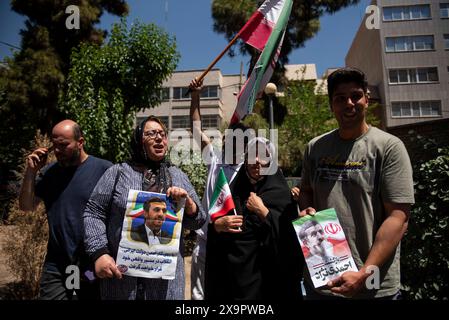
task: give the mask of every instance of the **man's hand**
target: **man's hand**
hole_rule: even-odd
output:
[[[241,228],[240,228],[243,224],[243,216],[241,215],[228,215],[217,218],[213,224],[213,225],[215,229],[218,233],[223,232],[234,233],[238,233],[242,232]]]
[[[46,164],[49,150],[46,148],[42,147],[35,150],[26,158],[26,169],[27,173],[30,173],[35,174]]]
[[[247,198],[246,206],[250,211],[255,213],[262,219],[264,219],[269,212],[269,209],[264,205],[263,200],[255,193],[250,191],[250,195],[248,199]]]
[[[328,282],[327,285],[333,293],[341,294],[347,297],[351,297],[358,293],[364,286],[365,282],[367,278],[371,274],[367,273],[362,269],[357,272],[349,271],[344,273],[339,277],[335,279]]]
[[[309,207],[305,209],[301,211],[300,210],[299,217],[303,217],[307,215],[315,216],[314,215],[316,214],[316,210],[314,208],[310,207]]]
[[[114,260],[111,256],[107,254],[104,254],[98,258],[95,262],[95,274],[100,278],[111,278],[115,277],[119,279],[123,278],[121,273],[118,269]]]

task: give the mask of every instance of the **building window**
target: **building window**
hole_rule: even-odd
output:
[[[170,97],[170,88],[168,87],[163,87],[162,89],[161,87],[160,93],[160,97],[162,101],[168,101]]]
[[[219,87],[217,86],[206,86],[202,89],[201,94],[201,98],[219,98]]]
[[[431,18],[430,5],[412,5],[410,6],[406,6],[384,7],[383,10],[383,21],[393,21],[410,20],[427,19]]]
[[[447,51],[449,48],[449,34],[444,34],[444,46]]]
[[[202,123],[202,127],[204,128],[211,129],[215,129],[219,128],[219,116],[217,115],[204,115],[201,117]]]
[[[442,115],[441,110],[441,101],[405,101],[401,102],[392,102],[392,118],[409,117],[437,117]]]
[[[434,39],[433,35],[422,35],[418,36],[394,37],[386,37],[386,52],[394,52],[415,51],[425,51],[434,49]]]
[[[172,119],[172,130],[177,129],[183,129],[190,128],[190,117],[188,116],[173,116]]]
[[[168,131],[169,129],[169,117],[167,116],[159,116],[161,117],[157,117],[160,119],[167,129]]]
[[[173,100],[179,100],[186,99],[190,99],[190,93],[187,95],[186,95],[188,91],[189,88],[187,87],[174,87],[173,90]]]
[[[440,14],[441,18],[449,18],[449,3],[440,3]]]
[[[401,69],[389,69],[389,84],[400,84],[423,83],[430,83],[439,81],[438,76],[438,71],[436,67],[432,67],[428,68],[423,68]]]

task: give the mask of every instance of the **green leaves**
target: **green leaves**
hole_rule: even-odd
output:
[[[154,25],[135,22],[129,27],[123,18],[120,23],[114,25],[108,42],[101,47],[89,44],[82,45],[71,54],[71,66],[67,83],[67,93],[61,100],[62,111],[66,112],[68,117],[74,118],[85,131],[86,139],[89,152],[117,163],[127,158],[130,137],[136,112],[145,108],[155,107],[160,103],[159,92],[163,81],[168,78],[176,67],[179,57],[174,40],[162,30]]]
[[[356,4],[360,0],[331,0],[309,1],[298,1],[294,0],[292,10],[289,20],[280,59],[284,65],[288,60],[287,57],[293,49],[298,48],[303,46],[305,41],[313,37],[319,31],[320,25],[319,19],[323,14],[335,12],[349,5]],[[214,32],[221,33],[230,41],[244,25],[250,17],[257,9],[263,1],[255,0],[213,0],[211,9],[214,22]],[[248,54],[254,57],[259,53],[248,45],[240,42],[239,49],[244,54]],[[232,57],[235,53],[232,48],[229,53]]]
[[[402,255],[401,260],[402,280],[406,294],[410,299],[449,299],[449,275],[448,271],[449,263],[449,155],[449,147],[435,148],[435,145],[418,137],[418,143],[426,145],[428,150],[435,152],[433,159],[423,162],[414,164],[415,196],[415,204],[412,208],[408,231],[402,242]]]
[[[290,175],[300,175],[302,156],[302,152],[309,141],[313,138],[337,127],[336,121],[330,111],[327,96],[320,94],[315,94],[315,83],[300,78],[296,81],[291,81],[286,85],[285,96],[280,102],[287,107],[288,113],[279,129],[279,154],[282,167],[288,169],[283,171]],[[305,69],[301,71],[305,74]]]

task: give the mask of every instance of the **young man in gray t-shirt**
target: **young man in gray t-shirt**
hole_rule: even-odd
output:
[[[353,68],[342,68],[332,73],[328,78],[328,93],[332,110],[339,124],[339,128],[311,140],[308,145],[304,154],[302,176],[299,200],[301,211],[300,215],[310,214],[328,208],[335,208],[351,249],[354,260],[358,266],[359,272],[347,272],[324,287],[314,289],[309,275],[306,271],[305,284],[308,299],[325,299],[341,296],[357,298],[396,298],[399,292],[400,282],[400,242],[407,228],[411,204],[414,203],[413,181],[411,163],[404,145],[398,138],[367,124],[366,119],[368,104],[367,84],[365,76],[361,71]]]

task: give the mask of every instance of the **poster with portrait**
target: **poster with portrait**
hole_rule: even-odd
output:
[[[292,222],[301,246],[309,272],[315,288],[323,287],[329,281],[338,277],[347,271],[358,271],[354,261],[343,230],[338,219],[335,209],[332,208],[317,212],[314,216],[307,215]]]
[[[135,190],[130,190],[127,199],[127,207],[123,222],[121,238],[116,262],[119,269],[123,274],[130,276],[150,278],[174,279],[179,250],[185,199],[177,203],[165,194]]]

